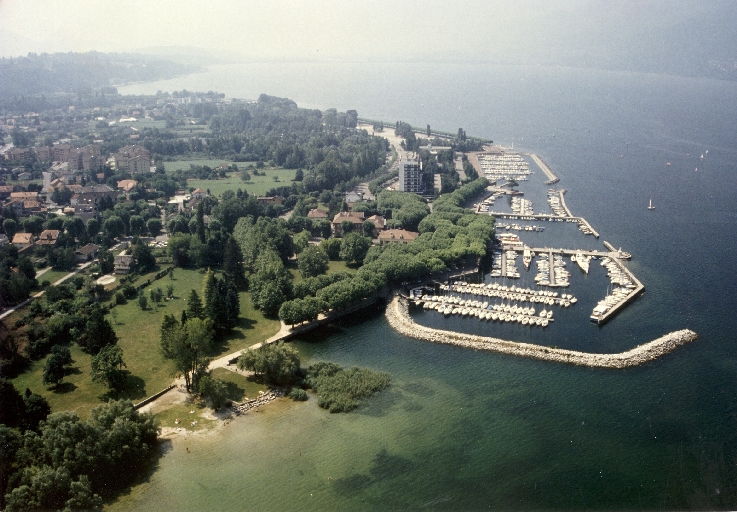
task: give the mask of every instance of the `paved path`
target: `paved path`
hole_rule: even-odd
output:
[[[45,292],[41,291],[32,296],[28,299],[17,305],[4,311],[0,316],[0,321],[10,315],[17,310],[22,308],[33,300],[41,297]],[[62,283],[71,277],[77,274],[91,265],[94,262],[88,262],[83,264],[78,268],[74,271],[66,275],[60,279],[56,281],[53,285],[57,285]],[[42,273],[47,271],[49,269],[45,269]]]

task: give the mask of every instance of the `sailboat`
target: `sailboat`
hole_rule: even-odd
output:
[[[652,198],[650,198],[648,209],[650,210],[654,210],[655,208],[652,203]]]

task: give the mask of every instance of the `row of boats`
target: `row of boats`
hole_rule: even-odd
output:
[[[519,153],[489,153],[479,155],[479,162],[482,172],[490,181],[495,182],[502,179],[520,181],[525,181],[528,175],[532,174],[527,163]]]
[[[439,285],[439,290],[451,293],[467,294],[477,296],[499,298],[503,300],[536,303],[551,305],[556,305],[567,307],[577,302],[577,298],[570,294],[561,294],[548,290],[541,290],[512,286],[510,287],[496,283],[485,284],[483,283],[471,283],[458,282],[450,284],[443,284]],[[454,296],[448,296],[452,303],[460,304],[461,298]]]
[[[613,308],[627,299],[637,291],[637,286],[622,268],[609,257],[604,257],[601,261],[601,265],[607,268],[607,275],[614,287],[610,293],[594,307],[591,317],[591,321],[601,322],[608,312]]]
[[[492,304],[474,300],[460,300],[457,304],[453,301],[447,302],[447,299],[454,299],[458,297],[449,297],[432,295],[414,302],[425,309],[434,310],[445,316],[455,315],[475,317],[481,320],[518,323],[525,325],[547,327],[552,320],[552,310],[543,310],[536,314],[535,307],[522,307],[515,305]]]
[[[553,269],[550,268],[550,259],[546,254],[535,260],[537,268],[537,273],[534,279],[539,286],[550,286],[565,287],[569,286],[569,281],[570,273],[566,270],[564,258],[556,253],[553,257]]]
[[[524,231],[541,232],[545,230],[545,227],[541,226],[533,225],[507,224],[497,223],[496,222],[496,227],[497,231],[503,230]]]
[[[530,216],[534,215],[533,207],[533,203],[532,201],[519,196],[512,196],[511,201],[511,208],[514,213],[518,215]]]

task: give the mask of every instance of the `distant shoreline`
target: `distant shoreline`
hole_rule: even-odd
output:
[[[697,338],[697,333],[687,329],[673,332],[624,352],[612,354],[601,354],[581,352],[495,338],[429,328],[414,322],[409,314],[407,301],[397,295],[387,307],[386,317],[390,326],[398,332],[406,336],[421,340],[501,353],[511,355],[582,366],[619,369],[637,366],[656,359]]]

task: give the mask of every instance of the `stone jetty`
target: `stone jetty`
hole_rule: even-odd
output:
[[[247,412],[251,409],[264,405],[276,399],[277,398],[285,396],[285,389],[281,388],[274,388],[262,394],[260,394],[258,398],[253,399],[242,402],[233,402],[230,409],[237,414],[242,414]]]
[[[406,299],[396,296],[387,307],[386,316],[389,323],[394,329],[406,336],[431,342],[457,345],[463,347],[497,352],[512,355],[584,366],[606,368],[625,368],[639,365],[656,359],[697,338],[697,333],[688,329],[671,332],[657,339],[624,352],[613,354],[601,354],[580,352],[494,338],[429,328],[415,323],[410,316]]]

